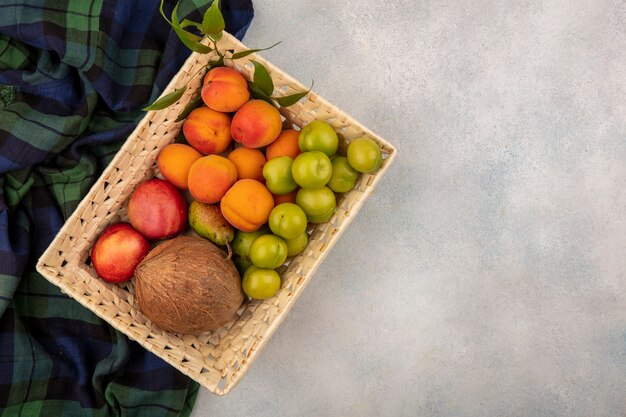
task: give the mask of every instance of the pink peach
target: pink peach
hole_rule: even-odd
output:
[[[125,281],[131,278],[134,274],[135,268],[148,253],[150,249],[150,245],[146,239],[128,223],[120,222],[109,226],[103,232],[97,240],[92,249],[91,254],[92,264],[97,274],[103,279],[108,282],[116,283]]]
[[[132,194],[129,201],[127,213],[130,222],[133,227],[149,240],[156,240],[169,238],[181,233],[187,226],[187,203],[176,187],[167,181],[157,178],[153,178],[140,184]]]

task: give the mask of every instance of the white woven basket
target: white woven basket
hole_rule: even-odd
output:
[[[308,246],[304,252],[293,258],[281,272],[283,284],[276,296],[265,301],[255,300],[245,303],[239,311],[237,320],[214,331],[196,335],[170,333],[151,323],[134,305],[132,280],[123,284],[110,284],[100,279],[88,263],[89,251],[102,230],[112,223],[126,219],[126,201],[138,184],[159,174],[155,161],[160,150],[178,136],[182,123],[175,120],[200,87],[208,62],[216,55],[193,53],[162,94],[167,94],[189,82],[189,88],[177,103],[161,111],[148,112],[39,260],[37,270],[63,291],[128,336],[216,394],[223,395],[235,386],[288,312],[325,257],[391,163],[396,150],[388,143],[313,92],[296,104],[281,110],[282,115],[298,127],[316,119],[326,120],[339,134],[344,146],[357,137],[366,136],[376,141],[382,149],[384,160],[381,168],[373,175],[361,174],[354,189],[338,197],[336,214],[327,222],[314,227]],[[267,67],[274,82],[276,95],[288,95],[308,89],[256,54],[234,61],[234,67],[250,80],[254,69],[250,60],[254,59]],[[225,32],[218,45],[221,51],[240,51],[248,48]]]

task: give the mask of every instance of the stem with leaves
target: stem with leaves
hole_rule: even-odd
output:
[[[178,19],[177,13],[179,3],[175,6],[169,19],[165,14],[163,8],[164,0],[161,0],[159,10],[164,19],[168,22],[183,44],[192,51],[203,54],[215,52],[219,58],[200,70],[223,66],[226,59],[233,60],[245,57],[256,52],[268,50],[278,45],[280,41],[269,47],[234,52],[230,57],[225,56],[219,49],[217,44],[221,38],[226,23],[219,8],[219,0],[214,0],[205,13],[201,24],[185,18],[181,23]],[[264,100],[273,105],[287,107],[294,104],[309,93],[313,85],[305,92],[301,92],[286,96],[276,97],[272,96],[274,87],[271,77],[266,67],[257,61],[252,61],[255,69],[253,80],[248,82],[249,87],[253,97]],[[175,103],[182,97],[188,86],[186,85],[162,97],[144,109],[146,111],[163,109]],[[190,101],[176,121],[182,121],[194,109],[202,105],[202,99],[199,95]],[[184,29],[190,27],[200,31],[201,36]],[[207,38],[212,45],[208,46],[202,43],[203,37]]]

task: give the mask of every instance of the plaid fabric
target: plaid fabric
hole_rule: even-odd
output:
[[[158,13],[159,0],[23,0],[0,2],[0,416],[189,416],[198,390],[197,385],[161,360],[113,329],[35,272],[35,262],[142,116],[141,108],[156,98],[189,54]],[[253,16],[251,0],[222,0],[222,7],[228,30],[241,39]],[[183,0],[179,9],[180,16],[200,20],[209,0]],[[172,12],[173,4],[167,4],[166,13]]]

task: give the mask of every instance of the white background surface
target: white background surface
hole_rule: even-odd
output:
[[[245,416],[621,416],[626,414],[626,60],[626,3],[622,1],[507,0],[497,1],[300,1],[256,0],[256,17],[244,41],[251,48],[283,43],[262,55],[305,84],[315,79],[315,91],[397,146],[398,158],[238,386],[226,397],[217,397],[202,388],[192,417]]]

